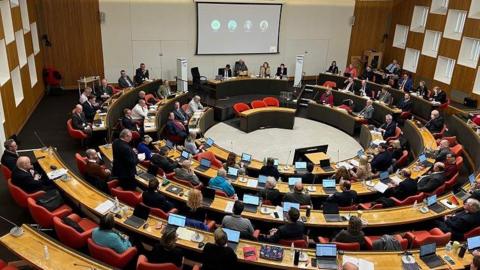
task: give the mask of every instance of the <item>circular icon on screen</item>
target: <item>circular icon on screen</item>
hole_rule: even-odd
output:
[[[262,20],[259,25],[260,26],[260,30],[263,32],[267,31],[267,30],[269,26],[268,22],[266,20]]]
[[[211,27],[213,31],[218,31],[220,29],[221,25],[220,21],[218,20],[213,20],[211,23]]]
[[[227,26],[230,32],[232,32],[236,30],[237,26],[237,22],[235,20],[231,20],[229,21]]]
[[[246,32],[250,32],[253,26],[253,24],[251,20],[246,20],[243,26],[244,27],[244,31]]]

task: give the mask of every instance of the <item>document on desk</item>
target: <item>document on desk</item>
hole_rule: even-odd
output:
[[[178,236],[179,239],[190,241],[193,237],[195,233],[195,232],[184,227],[178,227],[176,232]]]
[[[110,201],[111,200],[106,200],[98,205],[94,210],[101,214],[101,215],[105,215],[107,213],[113,208],[114,208],[114,202]]]
[[[247,182],[247,187],[256,188],[258,184],[258,180],[254,179],[249,179]]]
[[[225,208],[225,212],[230,213],[234,212],[233,211],[234,202],[230,201],[228,203],[227,201]]]
[[[52,180],[54,180],[61,177],[62,176],[68,173],[68,170],[63,168],[59,168],[61,169],[54,170],[47,173],[48,178]]]
[[[349,170],[353,168],[353,166],[346,162],[340,162],[337,164],[337,168],[344,166],[347,170]]]
[[[364,259],[344,255],[342,264],[349,262],[357,266],[359,268],[357,269],[366,270],[374,270],[374,263],[366,260]]]
[[[349,163],[354,166],[357,167],[359,166],[359,161],[354,159],[351,159]]]
[[[276,218],[274,213],[276,212],[278,214],[278,218],[279,220],[283,220],[284,219],[283,214],[283,208],[281,206],[277,206],[273,212],[271,214],[272,217],[275,218]]]
[[[376,185],[375,183],[374,189],[381,193],[383,193],[387,190],[385,189],[388,189],[388,185],[385,184],[379,181]]]

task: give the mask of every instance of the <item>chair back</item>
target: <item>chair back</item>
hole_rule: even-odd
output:
[[[446,188],[446,183],[444,183],[433,191],[428,193],[427,191],[425,194],[426,198],[427,197],[431,196],[435,194],[438,196],[444,193]]]
[[[67,207],[62,206],[55,210],[56,211],[51,212],[45,208],[37,204],[34,198],[27,198],[27,202],[29,211],[34,221],[44,228],[53,228],[53,217],[55,216],[59,217],[63,217],[71,213],[71,209]]]
[[[149,263],[147,257],[141,254],[138,258],[137,263],[136,270],[181,270],[177,266],[171,263],[158,263],[160,264]]]
[[[466,240],[466,239],[471,237],[478,236],[480,235],[480,226],[478,226],[469,231],[464,234],[464,240]]]
[[[350,206],[339,207],[339,210],[342,211],[353,211],[358,209],[358,205],[355,204]]]
[[[237,116],[239,116],[241,112],[245,111],[250,109],[249,105],[245,103],[240,103],[242,102],[238,103],[237,103],[233,105],[233,108]]]
[[[57,217],[53,217],[53,223],[54,229],[59,240],[64,244],[74,249],[78,249],[82,248],[87,244],[87,240],[91,235],[91,231],[84,233],[80,233],[72,227],[64,223],[61,219]]]
[[[87,163],[87,157],[83,157],[78,153],[76,153],[75,156],[76,164],[79,171],[84,176]]]
[[[181,107],[182,110],[186,113],[188,113],[189,109],[189,105],[187,102],[185,105],[184,103]]]
[[[71,137],[75,139],[83,139],[87,138],[87,134],[80,130],[74,129],[72,125],[72,119],[68,119],[66,125],[67,123],[67,130],[70,136]]]
[[[0,164],[2,173],[5,179],[6,180],[10,179],[12,174],[11,170],[9,168],[2,164]]]
[[[396,162],[396,166],[397,168],[401,168],[401,167],[405,166],[406,163],[408,159],[408,152],[407,150],[403,150],[402,155]]]
[[[457,156],[456,159],[455,163],[456,162],[457,169],[460,171],[463,166],[463,157],[461,156]]]
[[[338,87],[337,86],[336,82],[332,81],[325,81],[322,86],[327,87],[334,88]]]
[[[12,183],[10,177],[7,181],[8,188],[11,195],[14,200],[17,204],[19,206],[23,208],[27,208],[28,204],[27,199],[30,198],[36,199],[37,198],[45,193],[44,191],[40,191],[30,194],[27,193],[23,191],[23,190]]]
[[[416,200],[419,204],[422,201],[425,196],[425,195],[422,191],[421,193],[411,196],[408,197],[401,201],[393,197],[389,197],[395,202],[396,206],[401,206],[413,204]]]
[[[463,146],[460,144],[458,144],[452,147],[450,147],[450,149],[456,157],[457,156],[461,156],[463,153]]]
[[[348,251],[359,251],[360,249],[360,244],[358,242],[350,243],[336,242],[332,242],[335,243],[337,245],[337,249],[339,250]]]
[[[279,107],[279,100],[277,98],[271,97],[265,97],[263,100],[264,103],[268,106]]]
[[[94,258],[110,265],[119,268],[124,268],[137,253],[137,249],[135,247],[131,247],[121,254],[117,253],[112,249],[98,245],[91,239],[93,238],[88,238],[87,242],[90,255]]]
[[[267,107],[267,106],[264,101],[260,100],[255,100],[251,102],[251,106],[253,109],[258,108]]]
[[[142,200],[142,193],[134,191],[128,191],[124,190],[119,186],[118,181],[119,180],[114,180],[109,182],[109,186],[110,190],[112,196],[116,197],[122,202],[132,207],[136,207]]]
[[[150,209],[150,214],[151,214],[162,219],[167,220],[168,218],[168,213],[164,212],[162,209],[158,208],[153,208],[146,205],[142,202],[140,204],[145,207]]]
[[[291,240],[281,239],[280,241],[279,239],[279,244],[286,246],[291,246],[292,242],[294,246],[294,247],[299,248],[308,248],[308,244],[306,240],[304,239],[299,239]]]
[[[457,172],[456,174],[451,177],[451,178],[446,181],[444,185],[446,190],[450,189],[456,184],[458,179],[459,173]]]
[[[222,162],[215,157],[215,154],[209,151],[205,151],[196,155],[195,158],[197,161],[201,161],[202,158],[207,159],[211,162],[212,167],[219,168],[220,168],[223,166]]]

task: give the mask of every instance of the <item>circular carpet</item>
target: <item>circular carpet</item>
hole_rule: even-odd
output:
[[[261,160],[267,157],[271,157],[278,158],[282,164],[289,158],[288,163],[292,163],[295,149],[328,144],[328,154],[332,161],[344,160],[355,156],[358,150],[362,149],[361,145],[352,137],[340,130],[322,123],[304,118],[296,117],[293,130],[287,129],[271,128],[261,129],[248,133],[246,133],[231,125],[223,122],[217,124],[212,127],[206,132],[205,137],[209,137],[213,139],[217,145],[234,152],[240,155],[242,153],[248,153],[252,155],[254,159]]]

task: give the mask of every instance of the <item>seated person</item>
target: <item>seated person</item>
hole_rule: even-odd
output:
[[[464,210],[451,215],[444,215],[444,222],[438,221],[436,223],[437,227],[441,229],[445,233],[452,232],[452,240],[456,240],[461,241],[464,239],[464,233],[469,231],[476,227],[480,226],[480,203],[477,199],[470,198],[466,200],[464,206]]]
[[[25,156],[20,156],[17,160],[16,164],[16,168],[12,171],[11,183],[22,190],[27,193],[34,193],[38,191],[52,189],[51,181],[42,177],[41,173],[37,173],[32,165],[29,157]]]
[[[227,194],[228,198],[235,195],[235,191],[229,180],[226,179],[226,171],[222,168],[217,171],[217,176],[210,179],[209,182],[208,186],[211,188],[217,189],[222,191]]]
[[[417,95],[422,98],[428,100],[430,99],[430,92],[427,87],[425,81],[421,81],[420,80],[419,85],[416,90]]]
[[[411,170],[407,168],[400,170],[400,175],[405,179],[399,182],[392,181],[388,184],[389,188],[384,192],[383,197],[394,197],[399,200],[403,200],[408,197],[413,196],[417,194],[417,182],[411,178]]]
[[[312,172],[313,172],[314,168],[314,164],[310,162],[307,162],[307,171],[306,173],[302,175],[302,183],[308,184],[312,184],[315,183],[316,177]]]
[[[336,108],[342,109],[348,112],[348,113],[352,113],[353,111],[353,109],[354,103],[352,99],[346,99],[341,102],[343,103]]]
[[[259,192],[259,196],[261,197],[263,202],[268,201],[273,205],[277,206],[281,205],[282,201],[282,195],[278,189],[276,189],[276,185],[277,183],[274,177],[270,176],[269,176],[266,181],[265,188]]]
[[[377,148],[378,154],[374,156],[370,164],[373,172],[380,172],[387,171],[388,169],[392,164],[393,159],[392,154],[391,152],[387,150],[388,146],[386,143],[381,143]]]
[[[239,231],[242,238],[251,239],[254,232],[254,229],[249,219],[241,217],[241,215],[244,209],[244,205],[242,201],[236,200],[233,207],[232,215],[228,215],[223,217],[222,223],[222,227],[233,230]]]
[[[345,166],[339,166],[336,171],[332,177],[332,178],[336,180],[336,183],[340,183],[340,181],[345,180],[350,180],[351,178],[351,176],[349,172],[346,168]]]
[[[197,155],[199,153],[204,151],[203,146],[204,145],[200,145],[198,148],[196,144],[197,133],[194,131],[190,131],[189,134],[185,140],[184,145],[186,151],[193,155]]]
[[[145,64],[143,63],[141,63],[139,68],[136,69],[136,72],[134,78],[136,84],[139,85],[143,83],[145,81],[149,80],[149,72],[146,68]]]
[[[149,105],[150,106],[155,105],[158,101],[157,99],[153,97],[153,95],[148,97],[148,101],[147,98],[145,91],[139,91],[138,96],[139,100],[144,100],[147,106],[147,110]]]
[[[148,107],[145,100],[143,99],[139,99],[137,104],[133,107],[131,115],[132,119],[138,122],[141,122],[147,117],[148,113]]]
[[[448,153],[446,156],[445,163],[444,161],[445,167],[445,179],[448,180],[452,178],[455,174],[459,172],[456,162],[456,158],[453,153]]]
[[[171,210],[174,206],[172,202],[168,201],[166,197],[158,191],[159,183],[159,181],[155,178],[153,178],[153,179],[149,181],[147,190],[143,192],[142,196],[143,202],[146,206],[153,208],[158,208],[160,209],[166,213]]]
[[[167,157],[167,155],[169,151],[168,147],[162,147],[159,152],[158,154],[153,154],[150,161],[150,167],[154,166],[157,170],[158,168],[162,169],[165,173],[172,173],[174,170],[178,165],[177,163]]]
[[[17,152],[18,147],[17,144],[14,139],[7,139],[4,143],[4,152],[1,158],[1,164],[5,166],[12,172],[16,167],[16,163],[19,156]]]
[[[153,140],[149,135],[144,135],[142,138],[141,142],[137,145],[137,148],[138,154],[145,154],[145,160],[150,160],[152,155],[152,150],[150,149],[150,145]]]
[[[440,114],[438,110],[432,110],[431,115],[431,119],[425,124],[425,128],[426,128],[432,133],[440,133],[444,127],[445,122],[444,119]]]
[[[174,115],[172,111],[170,114],[169,112],[168,120],[165,127],[168,134],[173,136],[177,136],[183,139],[185,139],[187,136],[186,129],[184,125],[180,121],[176,120]]]
[[[174,169],[175,175],[175,177],[179,179],[188,181],[194,186],[198,186],[201,182],[199,179],[195,174],[192,168],[191,167],[191,161],[189,160],[184,160],[180,163],[180,167]]]
[[[434,152],[435,161],[439,162],[443,162],[445,161],[448,154],[454,155],[450,149],[448,140],[442,139],[439,144],[439,148]]]
[[[245,175],[245,168],[243,162],[240,162],[240,164],[237,163],[237,157],[235,153],[231,152],[229,152],[226,162],[223,164],[223,168],[228,171],[228,167],[232,167],[237,169],[239,170],[238,173],[240,175]]]
[[[402,110],[402,112],[411,112],[413,107],[413,101],[412,101],[409,93],[405,93],[404,95],[404,99],[398,104],[398,108]]]
[[[340,184],[341,192],[334,192],[336,193],[330,195],[327,199],[328,202],[333,202],[337,203],[339,207],[346,207],[351,206],[357,202],[357,193],[355,190],[351,190],[351,182],[349,181],[342,181]]]
[[[383,139],[386,140],[387,138],[395,136],[395,132],[397,125],[395,121],[393,121],[393,119],[392,115],[388,114],[385,117],[385,123],[384,123],[379,127],[379,131],[381,131],[383,135]]]
[[[168,99],[166,98],[172,94],[172,92],[169,83],[171,83],[167,80],[164,80],[157,91],[157,95],[159,99]]]
[[[121,75],[119,79],[118,78],[118,83],[121,88],[129,88],[134,86],[134,83],[128,75],[127,75],[125,70],[121,70]]]
[[[350,175],[358,181],[364,181],[369,179],[372,175],[372,171],[370,163],[368,161],[368,157],[364,155],[362,155],[359,159],[359,166],[354,169],[349,170]]]
[[[189,117],[186,112],[182,109],[179,102],[177,100],[174,104],[174,108],[173,113],[175,117],[175,119],[183,123],[183,125],[187,126],[188,125]]]
[[[197,95],[192,98],[192,100],[187,104],[189,104],[188,111],[188,115],[192,116],[195,112],[199,111],[202,111],[204,108],[202,104],[201,105],[201,100],[200,96]]]
[[[213,244],[209,242],[206,243],[203,249],[203,259],[202,270],[222,270],[227,269],[234,270],[238,269],[237,266],[237,256],[235,252],[231,247],[227,246],[228,239],[226,234],[221,228],[217,228],[214,233],[214,237],[215,243]]]
[[[298,209],[291,207],[287,214],[285,212],[288,222],[278,228],[274,228],[270,230],[269,235],[262,237],[261,241],[277,243],[281,240],[297,240],[304,239],[304,235],[305,229],[304,223],[298,220],[300,217],[300,213]]]
[[[331,64],[326,72],[334,74],[338,74],[339,70],[338,69],[338,65],[337,67],[336,61],[332,61]]]
[[[480,128],[480,114],[469,114],[469,118],[467,122],[472,128],[476,129]]]
[[[409,75],[408,73],[404,73],[402,77],[403,78],[400,78],[398,83],[399,87],[399,90],[403,91],[408,93],[409,92],[413,90],[413,81]]]
[[[357,115],[362,118],[366,120],[370,120],[373,116],[374,111],[373,102],[374,101],[370,100],[371,99],[367,100],[366,105]]]
[[[121,119],[121,123],[123,127],[132,131],[139,131],[138,124],[132,117],[132,112],[130,109],[126,108],[123,111],[124,115]]]
[[[301,205],[310,205],[312,204],[310,195],[308,193],[304,193],[304,191],[303,184],[300,182],[295,183],[295,184],[292,192],[288,192],[284,197],[284,201],[287,202],[298,203]]]
[[[132,246],[127,236],[121,234],[113,229],[114,227],[114,213],[108,213],[101,217],[99,227],[94,229],[91,237],[94,243],[100,246],[104,247],[109,248],[115,251],[116,253],[121,254],[127,250]]]
[[[247,75],[248,75],[248,68],[245,63],[242,59],[238,59],[240,60],[236,62],[234,68],[234,76]]]
[[[403,149],[401,145],[400,140],[396,139],[398,140],[391,140],[389,143],[390,150],[392,154],[393,162],[395,162],[399,160],[402,157],[403,153]]]
[[[266,165],[262,166],[259,173],[260,175],[271,176],[278,180],[280,176],[280,174],[277,168],[274,164],[274,159],[272,158],[267,158],[267,162]]]
[[[441,104],[443,104],[447,102],[447,96],[446,94],[440,87],[436,86],[433,89],[433,95],[432,100]]]
[[[100,189],[108,194],[109,193],[108,186],[105,184],[110,181],[111,171],[102,164],[103,163],[100,159],[95,149],[86,149],[87,162],[85,168],[85,176],[86,180],[96,187]]]
[[[362,96],[368,96],[366,97],[374,98],[373,93],[369,85],[368,85],[366,80],[362,80],[361,83],[360,87],[358,89],[357,88],[355,92],[359,93]]]
[[[277,69],[276,76],[282,78],[287,76],[287,69],[283,63],[281,63],[281,64]],[[337,71],[338,73],[338,70]]]
[[[327,88],[326,90],[321,96],[318,103],[321,104],[326,104],[332,106],[334,105],[334,98],[332,92],[330,88]]]
[[[362,230],[362,220],[356,216],[351,216],[349,220],[349,223],[347,229],[344,229],[339,232],[332,240],[332,242],[351,243],[359,243],[362,249],[363,248],[364,248],[366,244],[365,239],[365,235]]]
[[[418,180],[417,184],[417,188],[418,192],[428,192],[426,193],[432,192],[442,185],[446,181],[444,173],[445,165],[441,162],[436,162],[433,168],[433,172],[425,176],[420,177]]]
[[[379,92],[377,97],[378,101],[382,102],[383,103],[388,105],[392,104],[393,100],[393,98],[391,94],[387,89],[386,87],[383,87],[380,92]]]
[[[79,100],[79,104],[82,104],[87,101],[89,96],[91,96],[93,91],[92,88],[88,87],[86,87],[83,91],[81,95],[80,96]]]
[[[181,269],[183,262],[183,251],[176,246],[177,236],[176,227],[167,225],[162,232],[162,235],[158,243],[154,244],[153,248],[148,257],[148,262],[156,264],[159,263],[172,263]]]
[[[83,108],[81,104],[77,104],[74,109],[72,113],[71,120],[72,118],[72,125],[73,129],[79,130],[85,133],[89,136],[91,136],[92,132],[91,124],[89,123],[88,122],[83,112]]]
[[[343,90],[353,92],[355,91],[355,87],[354,80],[352,77],[349,77],[348,79],[344,81],[344,83],[345,85]]]
[[[101,80],[101,84],[98,88],[96,92],[96,94],[98,99],[104,101],[106,100],[113,95],[113,89],[108,83],[107,79],[105,78],[104,78]]]
[[[358,74],[357,68],[352,65],[354,64],[350,64],[345,68],[344,72],[344,76],[346,77],[357,78]]]
[[[207,216],[207,210],[202,207],[203,197],[201,191],[197,189],[193,189],[188,193],[188,197],[185,205],[181,210],[180,212],[189,219],[190,219],[201,222],[202,223],[206,220]]]
[[[86,119],[88,120],[86,121],[92,122],[95,116],[97,109],[98,109],[96,101],[96,97],[93,95],[89,95],[87,101],[86,101],[83,103],[82,104],[83,111]]]
[[[271,73],[270,71],[270,67],[268,63],[269,62],[264,62],[260,67],[259,73],[259,77],[262,78],[269,78]]]
[[[218,75],[223,76],[223,78],[228,78],[232,77],[232,72],[231,67],[228,63],[225,67],[226,68],[219,68],[218,71]]]
[[[360,78],[364,80],[371,81],[373,81],[374,75],[374,73],[371,67],[368,65],[364,71],[361,77]]]
[[[387,65],[384,71],[388,74],[396,74],[398,73],[400,68],[399,67],[398,61],[394,59],[389,65]]]

